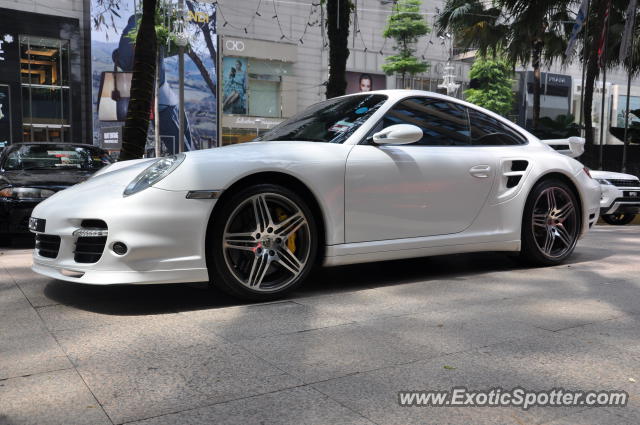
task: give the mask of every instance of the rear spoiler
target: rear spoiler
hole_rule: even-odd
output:
[[[581,137],[573,136],[566,139],[553,139],[541,140],[541,141],[560,153],[568,156],[574,158],[576,158],[580,156],[584,153],[585,139]]]

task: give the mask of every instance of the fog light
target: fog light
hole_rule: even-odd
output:
[[[113,252],[119,255],[125,255],[128,249],[126,245],[124,243],[120,242],[115,242],[112,247]]]

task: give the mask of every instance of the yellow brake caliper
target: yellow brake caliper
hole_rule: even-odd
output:
[[[287,246],[292,253],[296,253],[296,234],[294,233],[288,238],[287,242]],[[288,218],[288,215],[280,208],[276,208],[276,213],[278,217],[279,222],[282,222]]]

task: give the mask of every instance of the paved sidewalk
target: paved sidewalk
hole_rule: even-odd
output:
[[[319,270],[305,287],[282,302],[248,305],[194,285],[94,287],[59,282],[31,273],[29,249],[0,250],[0,424],[296,424],[597,424],[636,425],[640,420],[640,226],[597,226],[579,245],[570,263],[553,268],[525,269],[503,254],[456,255]],[[525,411],[514,407],[455,408],[449,407],[399,407],[397,399],[400,390],[448,390],[455,386],[483,389],[523,387],[529,389],[626,390],[631,398],[625,408],[537,407]]]

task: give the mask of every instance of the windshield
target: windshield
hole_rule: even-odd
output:
[[[314,105],[282,123],[255,140],[260,141],[284,141],[289,140],[334,143],[342,143],[362,125],[387,99],[386,95],[374,94],[358,95],[327,100]]]
[[[79,169],[95,171],[111,163],[109,156],[105,152],[100,149],[83,146],[69,145],[35,144],[37,145],[22,145],[9,152],[5,159],[3,166],[5,170],[37,170]]]

